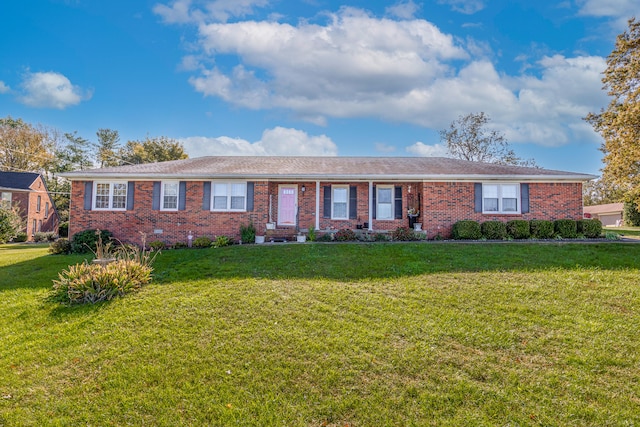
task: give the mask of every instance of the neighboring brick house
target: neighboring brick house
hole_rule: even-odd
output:
[[[489,220],[583,218],[582,183],[596,177],[592,175],[542,169],[479,163],[446,158],[350,157],[204,157],[184,160],[70,172],[63,175],[72,181],[69,236],[86,229],[108,229],[121,241],[137,241],[141,232],[167,243],[186,242],[190,231],[195,237],[225,235],[239,238],[239,227],[252,221],[260,235],[270,221],[278,231],[306,230],[312,225],[320,233],[348,228],[375,231],[390,231],[414,221],[420,223],[429,238],[450,236],[453,223],[467,218],[481,222]],[[420,216],[409,218],[411,211]]]
[[[0,172],[0,203],[3,208],[13,207],[17,208],[25,224],[28,241],[33,240],[35,232],[58,232],[59,221],[59,217],[43,179],[41,175],[36,173],[20,172]]]
[[[584,206],[584,214],[585,218],[590,218],[599,219],[604,226],[621,226],[623,221],[623,215],[624,203],[610,203],[612,204],[607,204],[588,206]]]

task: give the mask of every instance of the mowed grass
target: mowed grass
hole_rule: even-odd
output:
[[[45,246],[0,245],[0,426],[27,425],[398,426],[454,426],[473,425],[526,426],[631,426],[640,424],[640,244],[609,243],[589,244],[452,244],[421,243],[415,244],[294,244],[237,246],[217,249],[166,251],[155,263],[156,281],[135,295],[92,306],[66,307],[47,301],[52,280],[65,265],[81,261],[84,257],[47,255]]]

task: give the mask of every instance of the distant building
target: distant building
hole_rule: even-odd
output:
[[[24,221],[28,240],[31,241],[36,232],[58,232],[59,217],[42,176],[38,173],[18,172],[0,172],[0,207],[5,208],[16,207]]]
[[[610,203],[612,204],[607,204],[588,206],[584,206],[584,217],[589,218],[598,219],[602,222],[603,226],[618,226],[622,225],[623,215],[623,203]]]

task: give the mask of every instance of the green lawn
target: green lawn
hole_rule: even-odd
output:
[[[640,426],[640,244],[509,243],[308,244],[245,245],[217,249],[166,251],[155,261],[155,282],[134,295],[93,306],[64,307],[47,300],[52,282],[59,270],[85,257],[47,255],[46,246],[3,245],[0,253],[0,426],[53,425],[370,426]]]
[[[611,231],[621,235],[622,236],[633,238],[635,237],[636,238],[640,237],[640,227],[606,227],[603,229],[606,233],[607,232]]]

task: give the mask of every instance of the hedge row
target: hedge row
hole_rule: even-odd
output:
[[[472,240],[485,239],[490,240],[523,239],[533,238],[540,239],[563,238],[599,238],[602,233],[602,223],[596,219],[583,219],[579,220],[565,219],[560,219],[555,221],[541,220],[512,220],[507,222],[491,221],[480,223],[470,220],[460,221],[454,224],[452,232],[454,239],[463,240]]]

